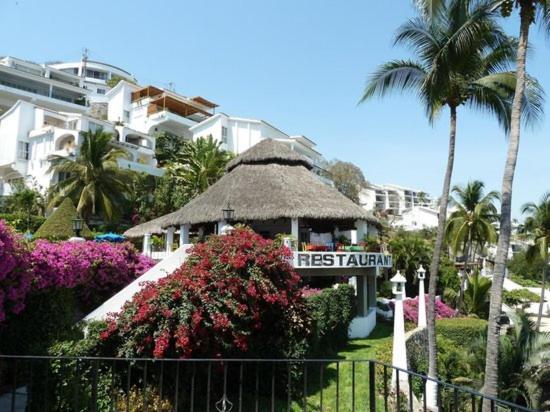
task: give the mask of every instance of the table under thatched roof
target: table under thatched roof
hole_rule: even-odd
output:
[[[132,238],[146,233],[148,223],[152,223],[163,228],[188,224],[194,225],[204,223],[219,222],[222,218],[222,209],[228,204],[235,210],[235,221],[260,221],[287,218],[312,219],[337,221],[364,220],[374,224],[379,224],[378,219],[343,195],[338,190],[323,183],[310,171],[312,166],[309,161],[290,149],[286,144],[267,138],[241,154],[228,164],[228,173],[201,194],[177,211],[131,229],[124,234]]]

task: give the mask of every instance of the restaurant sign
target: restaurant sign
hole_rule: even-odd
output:
[[[387,254],[380,253],[358,252],[294,252],[293,264],[295,268],[300,268],[304,269],[311,268],[370,268],[377,267],[388,268],[392,267],[392,256]]]

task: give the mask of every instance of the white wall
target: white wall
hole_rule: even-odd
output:
[[[399,218],[394,221],[393,225],[397,227],[402,227],[406,230],[417,230],[429,228],[437,227],[438,223],[438,213],[429,209],[422,207],[414,207],[411,209],[405,210]]]

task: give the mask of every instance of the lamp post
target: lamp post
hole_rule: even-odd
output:
[[[419,281],[418,305],[418,327],[423,328],[427,327],[426,314],[425,296],[424,283],[426,271],[421,264],[417,271],[417,277]]]
[[[407,370],[407,356],[405,335],[404,320],[403,301],[406,279],[399,271],[390,280],[392,284],[392,291],[395,297],[394,306],[394,325],[393,342],[392,365],[403,370]],[[401,372],[399,376],[399,386],[401,391],[406,390],[408,381],[408,377],[405,373]],[[397,374],[395,369],[392,370],[392,387],[397,387]]]
[[[222,209],[223,219],[225,222],[230,223],[234,220],[234,218],[235,210],[231,208],[231,206],[229,202],[228,202],[226,207]]]
[[[73,237],[68,240],[75,241],[81,241],[85,240],[81,237],[81,233],[84,225],[84,221],[78,214],[72,221],[72,228],[74,233],[74,237]]]
[[[231,208],[231,206],[229,202],[228,202],[226,207],[222,209],[222,219],[223,220],[218,223],[219,230],[218,228],[218,234],[222,234],[223,235],[229,233],[233,228],[230,223],[234,221],[235,210]]]

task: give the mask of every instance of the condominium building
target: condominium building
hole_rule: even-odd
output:
[[[236,154],[240,154],[261,141],[265,139],[270,139],[277,140],[284,143],[293,150],[305,157],[314,165],[313,171],[328,183],[329,181],[324,173],[327,163],[323,156],[316,148],[316,143],[305,136],[301,135],[289,135],[278,128],[263,120],[235,117],[230,116],[224,113],[219,113],[190,128],[194,139],[206,136],[211,136],[216,140],[222,143],[223,148]]]
[[[360,203],[365,209],[379,212],[386,215],[391,225],[395,227],[401,227],[407,230],[415,230],[436,227],[438,220],[437,202],[428,194],[420,190],[405,187],[393,184],[377,185],[371,183],[359,193]]]
[[[275,139],[285,143],[292,149],[309,159],[314,166],[314,171],[323,180],[330,183],[324,172],[326,162],[313,141],[302,135],[291,136],[262,120],[238,118],[215,112],[218,105],[201,96],[188,97],[153,85],[140,86],[129,72],[112,65],[83,58],[80,62],[40,64],[12,57],[0,58],[0,143],[4,149],[0,152],[0,196],[10,194],[12,180],[34,181],[44,189],[63,178],[47,172],[54,154],[73,158],[77,155],[84,132],[101,128],[113,136],[113,145],[125,149],[129,158],[118,161],[121,167],[158,176],[163,174],[163,170],[156,167],[155,150],[157,135],[164,134],[179,136],[189,140],[210,135],[223,143],[222,148],[238,154],[264,139]],[[109,80],[115,77],[120,81],[111,89]]]

